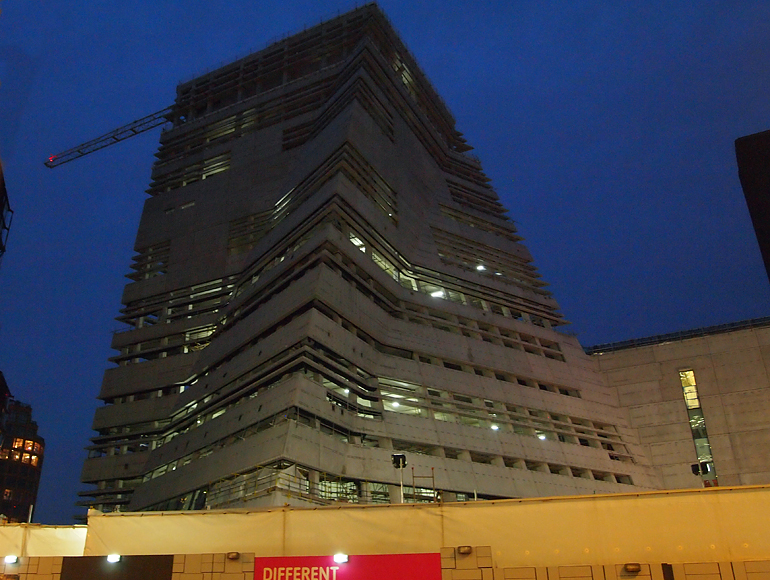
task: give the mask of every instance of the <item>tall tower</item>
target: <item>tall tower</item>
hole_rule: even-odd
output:
[[[379,8],[369,4],[272,45],[266,49],[178,87],[169,128],[163,132],[142,217],[120,318],[129,327],[114,337],[115,367],[106,371],[93,427],[96,431],[81,478],[92,486],[81,503],[106,510],[187,509],[269,505],[400,501],[403,476],[405,502],[626,491],[658,486],[626,417],[576,340],[556,330],[564,321],[514,227],[448,111]],[[407,466],[400,474],[391,461],[392,454],[406,454]]]

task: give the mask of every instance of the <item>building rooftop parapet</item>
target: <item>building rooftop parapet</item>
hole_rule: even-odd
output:
[[[770,326],[770,316],[711,326],[702,327],[671,333],[645,337],[584,347],[586,354],[593,355],[633,348],[689,339],[753,328],[761,328]]]

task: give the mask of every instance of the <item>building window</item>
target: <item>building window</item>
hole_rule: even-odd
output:
[[[12,490],[10,489],[4,489],[3,496],[3,500],[8,500],[12,499]]]
[[[701,477],[704,487],[710,487],[718,485],[716,472],[706,426],[706,421],[700,404],[695,375],[692,369],[679,371],[680,381],[683,391],[683,395],[688,414],[689,421],[697,458],[697,463],[692,465],[692,473]]]
[[[24,439],[20,438],[15,438],[13,442],[13,447],[16,448],[22,448],[24,444]]]
[[[683,391],[685,402],[688,409],[700,408],[700,404],[693,370],[686,370],[684,371],[680,371],[680,379]]]

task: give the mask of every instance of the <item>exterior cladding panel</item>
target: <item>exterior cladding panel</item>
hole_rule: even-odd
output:
[[[400,473],[389,464],[392,452],[408,454],[406,501],[425,501],[608,492],[658,487],[660,483],[623,408],[577,340],[554,330],[564,321],[477,160],[465,154],[469,147],[454,127],[454,121],[379,9],[371,4],[278,43],[258,53],[178,87],[173,129],[163,132],[120,319],[130,326],[114,340],[116,368],[106,372],[100,396],[109,406],[94,419],[96,431],[83,472],[84,502],[104,510],[191,509],[229,505],[314,505],[338,502],[382,503],[400,500]]]

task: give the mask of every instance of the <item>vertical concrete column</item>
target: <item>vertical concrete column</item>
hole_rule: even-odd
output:
[[[360,503],[368,504],[372,504],[371,484],[367,481],[360,481],[359,484],[359,499]]]
[[[389,483],[388,488],[390,500],[390,503],[397,504],[401,503],[401,490],[400,485],[396,484],[397,485],[390,485]]]
[[[319,472],[316,470],[308,470],[308,476],[309,494],[312,496],[318,496],[318,485],[320,477],[319,476]]]

